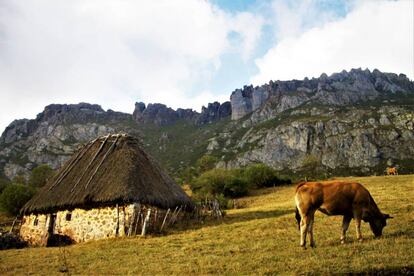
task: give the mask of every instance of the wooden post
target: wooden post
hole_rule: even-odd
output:
[[[11,234],[15,225],[15,224],[17,220],[17,216],[16,216],[12,224],[11,228],[9,232]]]
[[[141,211],[141,205],[139,205],[139,211],[136,215],[136,219],[134,231],[134,235],[138,234],[137,233],[138,225],[140,221]]]
[[[154,220],[154,226],[157,225],[157,219],[158,213],[158,209],[155,209]]]
[[[170,210],[171,212],[170,207],[167,211],[162,224],[160,229],[160,233],[162,231],[166,222],[168,215],[170,212]]]
[[[147,231],[147,229],[149,225],[150,216],[151,212],[151,208],[149,208],[147,212],[147,215],[146,215],[142,229],[141,236],[145,236]]]
[[[180,212],[182,208],[182,206],[180,206],[180,208],[175,212],[174,213],[170,222],[170,224],[174,224],[176,222],[178,215]]]
[[[171,216],[171,218],[168,224],[171,224],[173,219],[174,219],[174,217],[179,207],[177,205],[174,211]]]
[[[132,231],[132,227],[133,227],[135,220],[134,222],[135,218],[135,214],[134,212],[131,218],[131,220],[129,224],[128,232],[127,236],[131,236]]]

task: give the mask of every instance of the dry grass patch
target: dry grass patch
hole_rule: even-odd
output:
[[[341,217],[329,217],[317,212],[315,224],[316,249],[302,250],[299,245],[299,234],[294,216],[294,185],[260,190],[238,201],[245,208],[229,210],[222,222],[210,223],[191,230],[172,233],[167,236],[143,238],[139,237],[114,239],[87,243],[61,248],[29,248],[21,250],[9,250],[0,252],[0,274],[21,274],[25,273],[44,274],[57,274],[65,264],[63,254],[66,258],[66,266],[71,274],[227,274],[273,274],[379,272],[406,273],[414,272],[414,175],[404,175],[402,176],[351,178],[362,183],[369,189],[383,212],[389,213],[395,217],[384,230],[384,236],[380,239],[374,239],[367,224],[363,224],[362,232],[366,241],[362,243],[356,242],[354,226],[350,227],[347,244],[341,246],[339,241],[341,225]]]

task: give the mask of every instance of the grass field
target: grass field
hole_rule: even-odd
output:
[[[402,176],[350,178],[364,184],[370,191],[382,211],[395,216],[384,230],[384,237],[375,240],[367,224],[363,223],[362,232],[365,238],[362,243],[356,241],[353,222],[348,232],[348,243],[342,246],[339,241],[342,217],[328,217],[320,213],[316,214],[314,230],[317,248],[304,250],[299,247],[299,234],[294,216],[293,185],[256,191],[253,195],[241,199],[236,203],[244,208],[229,210],[222,222],[207,223],[203,227],[172,233],[166,236],[141,238],[141,237],[113,239],[86,243],[60,248],[34,248],[0,251],[0,274],[58,274],[66,268],[70,274],[249,274],[286,274],[309,273],[321,274],[340,273],[365,273],[406,274],[414,272],[414,175],[400,175]]]

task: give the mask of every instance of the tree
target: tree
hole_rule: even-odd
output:
[[[272,168],[264,164],[255,164],[247,167],[244,171],[244,175],[246,179],[247,182],[253,187],[259,188],[264,187],[268,187],[276,185],[280,183],[281,182],[277,175],[276,171]]]
[[[5,211],[11,215],[18,215],[20,210],[27,201],[31,199],[35,192],[34,188],[26,185],[16,184],[11,184],[5,188],[0,196],[0,207]]]
[[[205,172],[192,182],[190,185],[191,188],[194,193],[201,197],[216,197],[220,195],[224,195],[226,197],[239,197],[248,193],[247,184],[245,180],[234,175],[232,171],[221,169],[215,169]]]
[[[197,160],[196,165],[198,169],[199,173],[201,173],[205,172],[214,168],[218,160],[217,158],[211,155],[205,155],[203,156]]]
[[[45,185],[48,179],[50,179],[54,174],[54,170],[49,166],[45,164],[41,165],[40,165],[32,170],[29,180],[29,184],[33,186],[34,187],[41,187]]]

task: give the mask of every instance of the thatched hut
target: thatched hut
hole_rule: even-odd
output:
[[[74,154],[57,173],[22,209],[23,218],[20,233],[23,239],[34,245],[45,245],[50,237],[58,235],[66,237],[77,242],[120,236],[133,235],[137,233],[162,230],[166,224],[173,223],[186,211],[193,209],[193,203],[185,193],[160,167],[141,147],[137,139],[123,134],[117,134],[98,138],[88,143]]]

